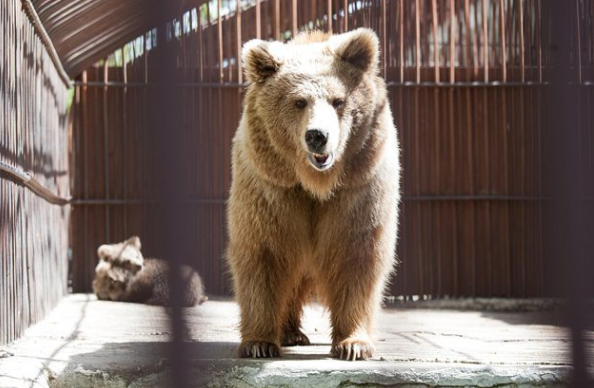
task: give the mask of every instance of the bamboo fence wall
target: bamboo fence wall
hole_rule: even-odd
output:
[[[151,54],[166,42],[177,46],[178,86],[184,102],[184,127],[187,161],[187,207],[193,215],[194,254],[186,259],[204,276],[208,293],[221,294],[230,292],[223,262],[225,242],[225,207],[230,181],[230,143],[240,116],[243,78],[239,55],[242,43],[252,38],[287,39],[300,30],[316,28],[337,33],[363,26],[372,28],[379,34],[382,50],[382,73],[386,77],[403,152],[403,202],[398,256],[402,262],[389,292],[396,296],[555,296],[554,279],[563,259],[550,256],[545,237],[551,191],[546,178],[551,164],[555,162],[554,140],[563,128],[550,128],[547,117],[550,64],[557,42],[549,42],[550,13],[547,0],[511,0],[309,1],[303,0],[235,1],[212,1],[176,18],[159,37],[154,29],[83,73],[76,83],[74,108],[73,168],[73,282],[75,291],[89,291],[96,259],[95,250],[100,243],[122,240],[132,234],[140,234],[147,255],[159,255],[155,226],[160,222],[156,202],[150,197],[151,175],[146,105],[153,86]],[[572,10],[572,62],[581,97],[582,157],[584,172],[592,172],[594,73],[594,0],[577,0],[566,2]]]
[[[56,193],[67,196],[69,189],[68,140],[66,110],[67,88],[33,26],[18,0],[8,0],[1,3],[0,11],[0,162],[32,173],[42,184]],[[49,204],[18,184],[0,170],[0,345],[8,343],[21,335],[24,329],[44,316],[66,292],[67,284],[69,209]]]

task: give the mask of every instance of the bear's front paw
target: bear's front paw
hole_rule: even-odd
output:
[[[263,341],[248,341],[240,343],[238,350],[239,357],[246,358],[269,358],[280,357],[280,348],[276,345],[272,343]]]
[[[286,331],[284,332],[283,337],[281,342],[282,346],[305,346],[310,345],[310,340],[301,330],[297,329],[296,330]]]
[[[367,359],[373,356],[374,350],[374,346],[370,340],[358,338],[348,338],[338,343],[337,345],[333,345],[331,352],[332,356],[344,360],[351,361]]]

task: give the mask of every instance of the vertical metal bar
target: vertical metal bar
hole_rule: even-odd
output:
[[[349,12],[348,7],[349,9],[349,4],[348,0],[344,0],[343,2],[344,14],[344,28],[343,32],[349,31],[348,30],[348,26]]]
[[[520,45],[521,55],[520,59],[521,75],[521,81],[525,83],[525,57],[526,57],[525,53],[524,30],[524,13],[523,0],[519,0],[519,10],[520,24],[519,29],[520,27]]]
[[[502,179],[503,185],[501,189],[504,193],[509,194],[510,189],[509,178],[509,171],[508,164],[509,160],[508,147],[508,130],[507,103],[506,94],[507,90],[501,88],[500,92],[501,96],[501,106],[500,104],[501,117],[500,130],[502,138],[502,142],[501,147],[503,155],[502,158],[502,169],[501,174],[503,175]],[[507,249],[503,251],[507,256],[507,260],[502,260],[503,267],[502,276],[504,279],[504,283],[501,288],[505,290],[505,296],[511,296],[512,290],[512,283],[511,279],[512,273],[512,266],[511,264],[512,254],[510,246],[510,240],[512,239],[511,232],[509,212],[510,203],[505,201],[502,205],[504,209],[502,213],[504,227],[507,228],[508,232],[506,236],[501,236],[501,239]],[[522,258],[517,259],[522,260]]]
[[[434,58],[434,75],[436,83],[440,83],[440,60],[438,40],[438,19],[437,4],[437,0],[432,0],[431,5],[432,29],[433,38]]]
[[[448,139],[448,146],[450,153],[450,158],[449,162],[450,170],[448,174],[452,179],[454,193],[456,190],[455,180],[453,179],[456,175],[456,161],[455,154],[456,142],[455,135],[454,88],[448,89],[448,123],[447,127]],[[448,207],[451,212],[451,219],[452,225],[451,232],[453,235],[452,243],[453,281],[453,294],[459,296],[460,292],[459,270],[460,270],[457,239],[458,227],[457,206],[456,202],[452,202]],[[449,0],[449,14],[450,18],[449,43],[449,53],[450,69],[449,80],[451,84],[455,83],[455,56],[456,40],[455,17],[455,5],[454,0]]]
[[[333,29],[332,20],[333,11],[332,10],[332,1],[330,0],[326,0],[327,9],[328,21],[327,25],[327,29],[329,33],[332,33]]]
[[[309,22],[313,24],[313,28],[317,28],[316,11],[316,0],[309,0],[308,8],[310,12],[309,13]],[[301,0],[304,1],[306,0]]]
[[[89,142],[88,135],[89,127],[88,122],[89,116],[88,109],[89,105],[87,81],[88,77],[87,71],[83,71],[81,79],[83,83],[82,88],[82,122],[83,128],[79,132],[79,136],[82,136],[82,143],[83,145],[81,150],[83,163],[82,170],[83,177],[82,198],[89,199],[89,157],[88,146]],[[83,278],[81,270],[85,270],[87,259],[82,263],[78,259],[73,267],[75,270],[73,274],[73,285],[74,291],[81,291],[83,286],[82,281]],[[86,248],[90,246],[89,237],[89,210],[88,206],[84,206],[82,213],[83,231],[84,235],[83,242],[84,246],[81,256],[86,256]]]
[[[298,31],[297,11],[297,0],[292,0],[291,14],[292,32],[293,37],[297,35]]]
[[[128,166],[128,151],[127,149],[129,132],[128,129],[128,90],[125,86],[122,91],[122,125],[123,137],[122,135],[123,143],[123,154],[125,155],[123,159],[123,170],[125,175],[131,175]],[[124,84],[128,84],[127,65],[125,55],[125,45],[121,50],[123,63],[122,67]],[[122,208],[123,214],[123,232],[125,236],[128,236],[128,205]],[[128,199],[128,183],[130,179],[123,175],[123,198],[124,200]]]
[[[542,49],[542,34],[543,36],[542,23],[541,0],[536,0],[537,12],[536,18],[537,22],[537,29],[536,33],[537,39],[537,55],[538,77],[538,82],[541,83],[543,82],[543,72]]]
[[[434,140],[435,154],[434,163],[431,167],[435,175],[433,181],[435,194],[441,191],[440,169],[441,161],[441,118],[440,103],[442,95],[440,88],[434,88],[433,120],[434,122]],[[444,256],[443,251],[442,234],[439,232],[435,234],[435,244],[437,248],[435,253],[437,282],[435,290],[437,296],[444,296],[443,279],[443,264]],[[438,203],[432,205],[434,209],[435,229],[442,227],[443,218],[442,215],[442,205]],[[439,77],[440,66],[436,62],[437,76]],[[439,17],[435,8],[434,18]],[[437,35],[435,35],[435,39],[437,42]]]
[[[200,11],[198,14],[198,24],[197,33],[199,60],[198,59],[199,75],[199,80],[200,82],[204,81],[204,67],[205,61],[204,56],[203,33],[204,28],[202,22],[202,14]],[[237,1],[238,7],[242,7],[240,5],[241,1]],[[239,62],[241,62],[241,55],[238,59]],[[205,5],[208,6],[208,3]],[[208,26],[208,20],[207,23]]]
[[[489,82],[489,50],[488,27],[488,0],[483,0],[482,5],[482,16],[483,38],[483,56],[484,78],[484,82]]]
[[[472,107],[471,92],[471,88],[466,88],[465,92],[466,100],[465,108],[466,116],[466,125],[467,141],[466,146],[468,150],[468,156],[467,163],[469,170],[469,183],[468,187],[471,192],[475,192],[474,176],[475,172],[474,167],[475,162],[474,157],[474,134],[472,121],[471,108]],[[474,202],[470,204],[470,228],[469,228],[471,235],[469,239],[471,246],[471,292],[473,296],[477,296],[477,267],[476,262],[478,259],[476,251],[475,209],[475,204]]]
[[[236,0],[236,29],[237,35],[236,34],[237,46],[236,48],[237,50],[236,56],[237,55],[238,74],[237,76],[239,85],[243,83],[243,74],[242,65],[243,67],[242,58],[242,17],[241,0]]]
[[[217,31],[218,53],[218,57],[219,79],[220,84],[224,81],[223,58],[224,54],[223,53],[223,31],[221,11],[221,0],[217,0]]]
[[[420,144],[421,130],[420,126],[421,120],[420,105],[419,98],[420,88],[416,87],[414,91],[414,160],[416,161],[414,171],[414,184],[415,194],[418,196],[422,195],[421,186],[421,170],[419,161],[421,150]],[[418,203],[414,204],[415,210],[416,231],[415,236],[417,252],[415,252],[418,266],[415,268],[416,272],[413,278],[413,286],[409,291],[414,291],[417,295],[419,292],[419,288],[423,286],[422,270],[425,258],[424,253],[424,248],[422,242],[422,229],[423,225],[421,211],[422,203]]]
[[[454,0],[450,0],[449,4],[450,12],[450,83],[455,83],[455,65],[456,61],[455,57],[456,49],[456,24],[455,26],[456,19],[455,4]]]
[[[483,164],[482,175],[485,180],[485,190],[491,193],[491,178],[489,168],[491,155],[489,147],[489,136],[490,132],[488,103],[489,101],[487,88],[483,88],[482,93],[483,117],[482,116],[483,126],[482,153],[484,156],[482,164]],[[484,205],[484,216],[487,241],[487,245],[486,249],[487,255],[486,260],[487,262],[485,274],[487,278],[487,296],[494,296],[493,277],[493,263],[491,230],[491,209],[490,202],[486,201]]]
[[[416,82],[419,83],[421,82],[421,49],[420,16],[421,18],[420,11],[420,5],[419,0],[415,0],[415,56],[416,78]]]
[[[400,64],[400,83],[403,84],[404,82],[404,67],[405,63],[404,48],[404,14],[403,16],[404,10],[404,0],[400,0],[398,4],[400,9],[399,16],[399,36],[400,50],[399,54],[400,54],[399,60]]]
[[[382,48],[383,70],[383,76],[385,79],[387,75],[388,59],[387,54],[388,56],[387,33],[387,13],[386,0],[382,0],[381,6],[382,16]]]
[[[504,0],[499,0],[500,20],[500,28],[501,50],[502,72],[502,81],[507,83],[507,69],[506,46],[506,38],[505,21],[505,17]],[[522,78],[522,82],[524,81]]]
[[[256,0],[256,6],[255,4],[256,14],[256,37],[257,39],[261,39],[261,0]]]
[[[218,149],[217,155],[223,155],[224,151],[222,148],[224,144],[224,136],[223,129],[225,128],[224,121],[225,117],[223,111],[224,111],[223,88],[218,86],[217,90],[218,104],[217,108],[218,114],[218,126],[216,126],[222,130],[216,131],[217,135],[216,142]],[[224,221],[224,212],[220,210],[218,205],[215,205],[218,212],[219,238],[218,237],[219,246],[225,246],[224,236],[222,232]],[[223,178],[225,175],[223,169],[226,163],[219,162],[219,170],[217,174],[219,180],[217,196],[220,196],[224,191],[224,182]],[[218,276],[221,273],[219,265],[220,261],[213,261],[213,263]],[[223,67],[222,56],[220,58],[219,66]],[[223,23],[219,11],[219,25]],[[222,29],[219,37],[219,41],[222,42]],[[218,0],[219,10],[221,6],[221,0]]]
[[[464,9],[465,41],[466,44],[464,64],[463,66],[466,68],[469,66],[470,59],[471,57],[470,53],[471,47],[471,39],[472,33],[470,21],[469,4],[469,0],[464,0]],[[468,81],[472,79],[477,74],[470,74],[466,71],[467,75],[466,80]],[[477,58],[472,57],[474,63]]]
[[[103,137],[104,145],[103,143],[104,180],[105,198],[110,200],[110,192],[109,159],[109,136],[108,113],[108,95],[109,69],[108,65],[109,63],[109,57],[104,61],[103,76],[103,81],[106,85],[103,89]],[[105,205],[104,212],[105,210],[105,237],[106,241],[111,241],[110,230],[110,210],[109,205]]]
[[[280,0],[274,0],[274,39],[279,40],[281,39],[281,21],[280,4]]]

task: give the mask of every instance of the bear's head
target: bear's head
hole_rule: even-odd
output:
[[[121,300],[132,277],[143,268],[144,259],[140,250],[141,246],[140,240],[136,235],[118,244],[104,244],[99,247],[97,253],[100,259],[95,271],[95,278],[93,282],[93,289],[99,300],[112,300],[116,301]]]
[[[134,274],[130,271],[118,266],[115,266],[105,261],[101,260],[96,268],[95,278],[93,281],[93,289],[99,300],[108,300],[117,301],[121,300],[125,292],[130,281]]]
[[[359,29],[346,33],[333,36],[318,32],[300,34],[290,43],[272,42],[253,40],[246,43],[242,54],[246,75],[249,85],[245,102],[244,118],[251,147],[248,151],[259,173],[270,180],[288,187],[299,184],[317,197],[323,199],[328,198],[336,187],[349,180],[350,160],[363,149],[378,111],[378,96],[385,86],[378,87],[378,70],[379,42],[375,33],[368,29]]]
[[[102,262],[110,265],[111,266],[117,266],[134,273],[138,272],[142,268],[144,260],[141,250],[141,243],[139,237],[134,236],[122,242],[114,244],[104,244],[99,247],[97,253],[101,263]]]

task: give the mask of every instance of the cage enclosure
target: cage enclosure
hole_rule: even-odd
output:
[[[561,15],[554,1],[538,0],[398,0],[364,1],[342,0],[198,0],[156,1],[6,0],[0,8],[0,345],[7,345],[22,336],[26,328],[44,318],[67,293],[91,293],[99,244],[120,242],[133,235],[140,235],[147,256],[167,257],[174,242],[182,241],[176,263],[191,265],[202,277],[216,316],[228,306],[215,304],[231,296],[230,280],[224,258],[227,241],[226,209],[231,177],[231,143],[240,118],[246,82],[240,58],[243,44],[252,39],[289,41],[301,31],[316,30],[339,33],[365,26],[374,30],[381,41],[380,73],[385,79],[402,151],[402,196],[397,254],[400,264],[386,292],[386,302],[476,300],[482,298],[521,299],[538,310],[540,301],[567,296],[567,277],[580,276],[578,294],[589,299],[594,293],[592,260],[575,261],[559,256],[558,225],[561,180],[557,168],[574,155],[577,186],[570,197],[579,199],[584,231],[591,231],[592,182],[594,94],[594,0],[568,0]],[[559,70],[563,66],[573,120],[571,128],[559,127]],[[577,343],[588,344],[584,353],[591,352],[592,328],[576,317]],[[576,362],[588,363],[574,340]],[[570,149],[560,147],[566,137],[576,138]],[[565,383],[567,368],[550,384]],[[163,188],[168,178],[175,187],[174,194]],[[398,318],[385,318],[386,328]],[[466,363],[486,364],[471,357]],[[170,214],[180,214],[179,224]],[[162,151],[175,146],[176,153]],[[172,209],[172,198],[180,204]]]

